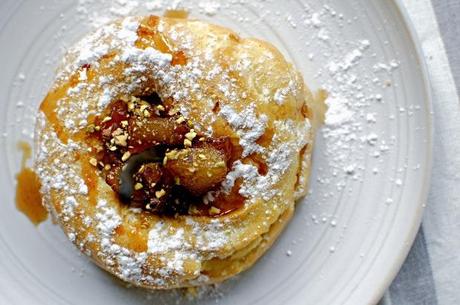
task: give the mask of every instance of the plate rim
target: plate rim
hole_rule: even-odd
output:
[[[400,244],[398,251],[394,251],[399,253],[397,259],[391,264],[383,276],[381,283],[373,292],[367,293],[368,297],[362,297],[366,304],[377,304],[382,298],[393,282],[407,258],[421,227],[425,208],[428,203],[428,197],[431,190],[431,183],[433,163],[433,157],[434,145],[433,141],[434,137],[433,94],[431,79],[425,55],[420,38],[415,28],[415,26],[402,0],[393,0],[388,3],[394,6],[400,20],[404,25],[410,38],[410,42],[415,50],[415,58],[421,72],[421,78],[423,82],[423,89],[425,97],[425,104],[428,116],[426,116],[427,142],[425,146],[427,150],[427,160],[426,169],[424,175],[424,183],[420,195],[419,207],[416,211],[415,220],[410,230],[405,232],[404,242]],[[362,289],[357,288],[351,295],[351,297],[357,292]]]

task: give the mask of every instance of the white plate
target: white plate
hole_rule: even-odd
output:
[[[106,1],[28,1],[2,0],[0,4],[0,63],[1,163],[4,169],[0,177],[2,208],[0,215],[0,304],[47,304],[216,304],[252,304],[369,304],[377,302],[403,262],[418,228],[429,185],[432,137],[430,96],[421,57],[406,16],[394,2],[386,0],[296,0],[220,1],[158,1],[137,2],[120,0],[111,5]],[[307,81],[314,86],[326,85],[333,94],[348,100],[348,104],[333,105],[340,115],[329,114],[328,123],[338,120],[338,126],[328,125],[320,133],[315,152],[310,196],[299,204],[295,217],[274,247],[249,271],[196,300],[183,299],[178,292],[150,293],[144,290],[125,287],[89,262],[66,239],[59,228],[48,221],[35,228],[14,206],[15,173],[19,170],[20,154],[16,148],[17,141],[31,138],[36,108],[51,84],[54,69],[66,46],[74,42],[89,29],[88,16],[96,12],[101,16],[151,11],[159,14],[166,6],[177,4],[191,7],[192,16],[229,26],[244,34],[266,39],[277,45],[303,72]]]

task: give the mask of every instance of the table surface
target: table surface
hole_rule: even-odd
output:
[[[460,51],[459,53],[460,45],[460,0],[432,0],[434,9],[437,16],[438,21],[441,33],[448,55],[450,62],[453,75],[457,86],[457,90],[460,91]]]
[[[450,283],[447,289],[451,290],[451,299],[443,298],[442,302],[437,296],[437,291],[435,287],[441,285],[448,286],[443,283],[433,284],[434,278],[432,273],[440,273],[452,275],[452,272],[440,271],[436,269],[433,271],[429,260],[430,253],[425,236],[427,236],[422,227],[419,232],[412,248],[401,270],[379,305],[398,305],[402,304],[407,305],[448,305],[452,304],[453,299],[460,299],[460,285],[455,284],[458,280],[453,278],[447,279]],[[445,47],[453,76],[458,92],[460,93],[460,49],[460,0],[431,0]],[[453,261],[446,261],[444,265],[448,265]],[[446,242],[445,240],[435,242]],[[432,201],[430,204],[437,203]],[[458,288],[455,293],[456,285]],[[452,224],[454,228],[456,224]]]

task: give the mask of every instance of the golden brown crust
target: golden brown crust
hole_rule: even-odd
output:
[[[306,193],[314,131],[309,121],[313,118],[313,98],[300,75],[271,44],[255,39],[244,39],[228,29],[194,20],[151,17],[128,18],[111,23],[85,38],[70,51],[59,70],[55,85],[42,104],[37,125],[37,147],[36,170],[41,180],[45,203],[71,240],[100,266],[120,278],[138,286],[157,289],[193,286],[221,281],[248,268],[269,248],[293,213],[295,201]],[[88,126],[110,101],[120,97],[144,95],[156,91],[163,100],[176,105],[185,117],[196,125],[199,132],[215,136],[228,136],[241,148],[241,158],[235,161],[221,186],[221,192],[229,191],[236,183],[240,184],[240,194],[246,198],[244,207],[218,218],[192,216],[162,217],[124,205],[88,160],[92,158],[85,135]],[[258,167],[261,163],[266,164],[266,173]],[[207,199],[212,201],[212,194],[207,194]]]

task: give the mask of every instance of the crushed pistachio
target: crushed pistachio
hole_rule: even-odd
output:
[[[124,153],[121,159],[123,162],[128,160],[130,158],[131,154],[128,150],[127,152]]]
[[[112,135],[113,137],[123,134],[123,130],[121,128],[117,128],[116,130],[112,132]]]
[[[220,161],[215,164],[217,168],[218,167],[225,167],[226,165],[226,163],[224,161]]]
[[[192,142],[188,139],[185,139],[184,142],[184,146],[187,147],[191,147],[192,146]]]
[[[176,123],[180,124],[184,122],[185,122],[185,118],[182,116],[180,116],[177,120],[176,118]]]
[[[178,156],[178,151],[176,150],[172,150],[170,151],[165,154],[165,158],[167,158],[169,160],[176,160]]]
[[[156,191],[155,194],[156,198],[160,199],[162,197],[166,194],[166,191],[163,189],[159,190],[161,191]]]
[[[129,111],[133,111],[135,107],[135,104],[133,102],[129,102],[128,105],[128,109]]]
[[[205,160],[208,158],[203,154],[199,154],[198,156],[201,160]]]
[[[143,188],[143,185],[142,184],[138,182],[138,183],[135,184],[134,187],[135,190],[139,190]]]
[[[145,164],[142,164],[138,171],[138,173],[143,173],[145,169]]]
[[[185,133],[185,137],[191,141],[197,136],[197,134],[192,128],[186,135]]]
[[[109,116],[108,116],[104,117],[104,119],[102,120],[102,124],[103,123],[107,122],[111,120],[111,117]]]
[[[147,110],[148,106],[149,105],[144,104],[140,106],[140,112],[144,112],[144,110]]]
[[[93,124],[89,124],[91,125],[88,125],[86,129],[88,131],[86,132],[93,133],[95,130],[95,125]]]
[[[98,163],[96,159],[94,158],[90,158],[89,163],[94,166],[96,167]]]
[[[174,109],[170,109],[168,112],[168,115],[172,116],[178,113],[180,111],[176,108],[172,108]]]
[[[128,135],[126,134],[121,134],[123,135],[118,135],[114,137],[114,143],[117,145],[125,147],[127,146],[127,141]]]
[[[165,111],[165,109],[163,105],[158,105],[156,106],[157,110],[161,111]]]
[[[212,206],[209,210],[210,215],[216,215],[221,213],[221,210],[219,208]]]

